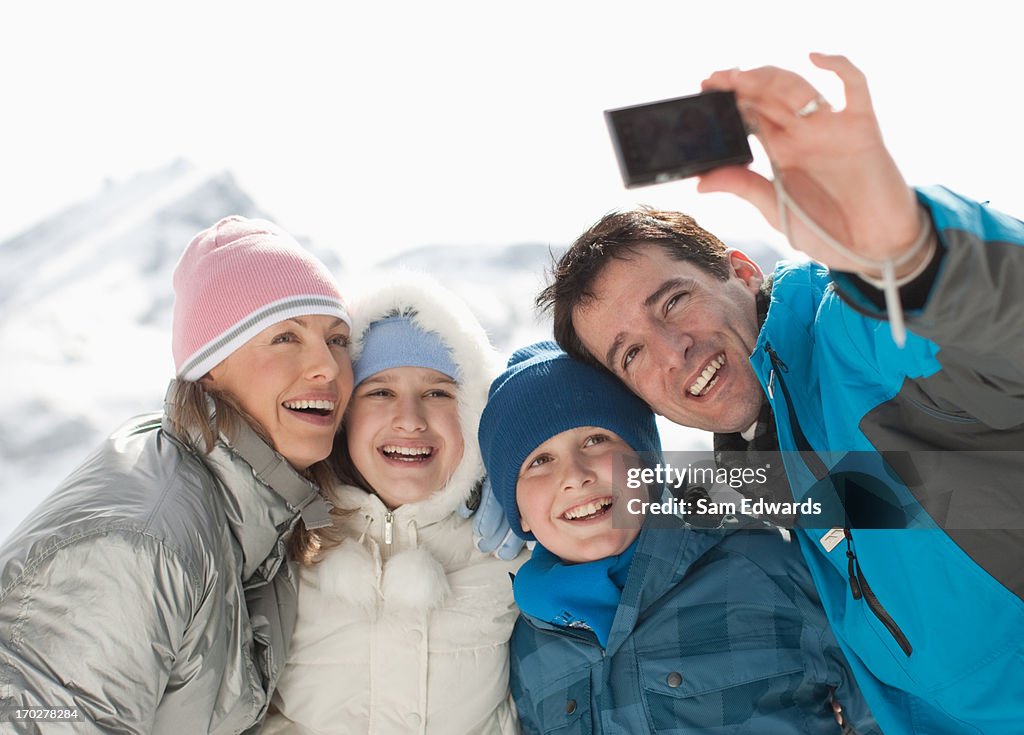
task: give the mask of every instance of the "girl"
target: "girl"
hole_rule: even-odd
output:
[[[351,392],[352,376],[347,347],[350,321],[336,283],[323,266],[270,222],[230,217],[199,233],[183,254],[174,274],[173,350],[177,376],[168,390],[164,414],[135,418],[118,431],[31,514],[0,549],[0,703],[7,712],[44,707],[89,732],[148,733],[241,733],[260,723],[279,674],[295,613],[296,583],[284,561],[286,545],[303,518],[310,527],[329,520],[317,481],[327,476],[326,459]]]
[[[271,717],[263,733],[413,733],[447,735],[519,732],[508,691],[508,642],[516,616],[508,575],[519,566],[479,552],[473,546],[471,522],[457,512],[477,489],[483,474],[476,433],[489,382],[499,365],[478,322],[458,299],[423,278],[409,277],[375,293],[356,310],[355,389],[339,440],[341,474],[348,481],[332,493],[342,541],[333,547],[326,533],[318,534],[309,554],[320,562],[305,566],[301,573],[299,617],[290,658],[274,701],[282,714]]]

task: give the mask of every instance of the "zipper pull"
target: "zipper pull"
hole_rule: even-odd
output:
[[[394,514],[390,509],[385,513],[384,520],[384,543],[390,546],[393,542],[393,528]]]
[[[779,357],[770,344],[766,342],[765,345],[765,349],[769,355],[771,361],[774,367],[778,368],[780,371],[784,373],[788,372],[788,367],[784,361]]]
[[[770,344],[766,342],[765,349],[769,356],[772,365],[767,386],[767,392],[770,400],[774,401],[774,382],[777,368],[782,373],[788,372],[788,366],[779,357]]]
[[[855,571],[856,557],[852,549],[852,537],[849,529],[845,528],[844,533],[847,542],[848,574],[852,595],[855,600],[861,599],[863,593]]]

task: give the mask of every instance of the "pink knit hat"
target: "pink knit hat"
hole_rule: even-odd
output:
[[[352,325],[337,283],[324,265],[287,234],[268,221],[231,216],[200,232],[187,247],[175,269],[173,281],[175,295],[172,346],[177,376],[186,380],[198,380],[259,332],[280,321],[305,315],[335,316]]]

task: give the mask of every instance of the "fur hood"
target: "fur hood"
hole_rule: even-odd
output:
[[[519,732],[508,688],[508,643],[517,615],[508,574],[518,569],[519,561],[504,561],[474,548],[471,521],[456,512],[484,474],[476,434],[491,380],[501,366],[480,324],[461,300],[424,276],[401,275],[367,292],[366,298],[355,300],[352,354],[360,355],[368,325],[393,313],[416,312],[409,317],[421,329],[438,334],[450,350],[455,366],[457,410],[464,442],[464,456],[447,484],[428,498],[390,511],[377,495],[346,484],[333,489],[333,499],[348,512],[335,517],[343,542],[325,552],[320,563],[301,568],[298,615],[288,664],[274,695],[276,707],[262,733],[322,732],[415,733],[422,735],[469,733],[512,735]],[[457,684],[472,681],[471,692]]]
[[[491,382],[501,371],[502,363],[478,320],[462,299],[425,274],[406,272],[390,275],[385,282],[369,285],[354,301],[352,356],[354,362],[361,353],[366,333],[371,323],[395,314],[408,315],[413,323],[425,332],[437,333],[450,351],[458,372],[457,408],[464,445],[463,459],[446,485],[427,499],[415,504],[417,515],[424,523],[446,517],[468,500],[484,475],[477,434],[480,416],[486,403]]]

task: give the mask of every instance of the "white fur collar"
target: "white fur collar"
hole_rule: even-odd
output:
[[[461,298],[441,286],[428,275],[413,273],[392,274],[386,283],[368,287],[363,297],[357,297],[353,309],[353,360],[361,353],[364,335],[370,324],[395,312],[416,311],[411,320],[424,331],[437,333],[449,349],[459,371],[458,410],[464,442],[464,453],[462,461],[447,484],[428,499],[415,504],[418,523],[429,523],[449,515],[468,498],[484,472],[477,436],[480,416],[485,405],[491,381],[501,371],[501,361],[492,347],[482,326]]]

